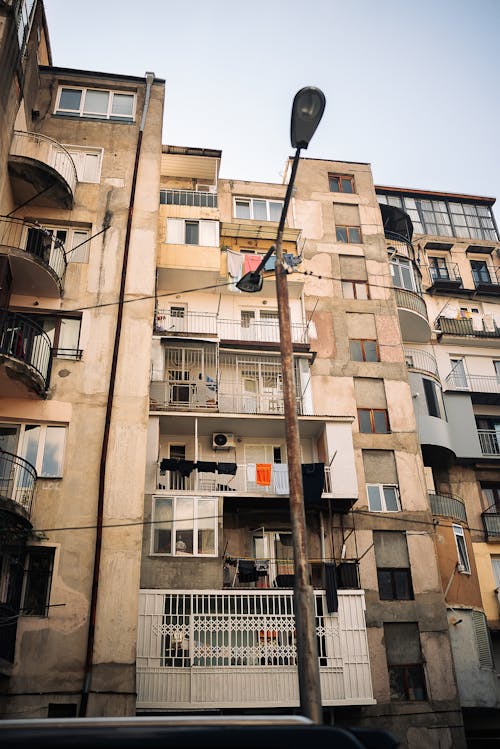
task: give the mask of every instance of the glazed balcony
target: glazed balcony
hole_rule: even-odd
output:
[[[482,513],[482,520],[487,542],[491,539],[491,540],[496,542],[500,541],[500,509],[495,505],[493,505]]]
[[[183,709],[295,707],[299,705],[293,590],[222,590],[144,590],[140,592],[137,656],[137,708],[142,709],[178,710]],[[323,591],[315,591],[316,623],[322,698],[323,705],[353,705],[374,704],[366,629],[364,592],[360,590],[338,590],[338,614],[327,613],[326,596]]]
[[[19,456],[0,449],[0,507],[4,510],[19,516],[26,521],[30,521],[33,497],[37,478],[36,469],[27,461]]]
[[[0,310],[0,391],[4,397],[23,397],[35,395],[45,397],[49,382],[52,357],[52,347],[50,339],[40,326],[25,316],[15,312]]]
[[[413,291],[401,288],[395,288],[396,302],[398,309],[399,319],[403,341],[411,341],[419,343],[424,343],[429,341],[431,336],[431,329],[428,318],[426,305],[421,295]]]
[[[405,360],[409,370],[418,371],[438,377],[438,369],[435,357],[431,354],[425,351],[405,347],[404,350]]]
[[[217,208],[218,202],[217,193],[213,192],[200,191],[177,189],[165,189],[160,191],[160,204],[182,206],[204,207],[211,208]]]
[[[51,232],[34,223],[8,218],[0,218],[0,254],[7,255],[12,276],[12,293],[24,295],[31,295],[56,298],[62,294],[63,284],[67,263],[64,247]]]
[[[454,495],[440,493],[436,494],[430,493],[429,497],[432,514],[436,516],[448,517],[460,522],[467,523],[467,515],[464,501],[460,498]]]
[[[58,207],[69,209],[73,207],[77,178],[76,167],[70,154],[58,141],[39,133],[15,131],[11,144],[8,162],[14,196],[18,205],[29,200],[31,205]]]
[[[462,287],[462,279],[459,272],[458,264],[446,262],[440,266],[429,265],[428,268],[431,286],[426,290],[430,293],[436,291],[452,291]]]

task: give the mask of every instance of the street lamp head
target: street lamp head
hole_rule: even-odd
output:
[[[292,108],[291,123],[291,143],[294,148],[302,148],[307,149],[309,143],[315,132],[324,112],[326,101],[324,93],[318,88],[311,86],[300,89],[295,95]]]
[[[241,291],[251,293],[259,292],[262,288],[263,284],[263,278],[261,272],[250,271],[243,276],[235,285]]]

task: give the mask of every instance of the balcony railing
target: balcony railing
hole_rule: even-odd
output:
[[[219,494],[232,494],[237,493],[259,495],[288,496],[289,491],[288,478],[288,472],[281,468],[279,472],[275,470],[271,470],[271,481],[269,485],[262,485],[257,483],[254,477],[249,478],[248,463],[244,463],[236,465],[236,475],[203,472],[195,469],[189,476],[184,477],[177,471],[162,471],[158,464],[157,475],[157,490],[162,491],[211,492]],[[330,466],[324,466],[325,476],[323,494],[327,496],[333,494],[333,472]],[[286,464],[277,464],[287,469]]]
[[[418,370],[426,372],[433,375],[438,376],[438,369],[436,360],[433,355],[425,351],[405,347],[404,350],[405,360],[409,370]]]
[[[396,250],[396,254],[400,256],[404,256],[412,260],[415,260],[415,252],[412,244],[404,235],[385,229],[384,234],[387,241],[387,245],[389,254],[392,255],[394,250]]]
[[[74,193],[77,182],[77,174],[75,165],[71,156],[67,150],[59,143],[55,140],[47,136],[37,133],[21,131],[15,131],[11,145],[10,152],[11,155],[27,158],[41,162],[53,168],[67,184],[72,194]]]
[[[483,319],[483,328],[474,327],[472,318],[451,318],[440,316],[436,321],[436,325],[443,334],[458,336],[470,336],[488,338],[492,337],[495,338],[500,337],[500,328],[497,327],[496,322],[492,321],[487,327]]]
[[[21,363],[40,379],[39,387],[36,389],[45,390],[48,385],[52,356],[51,340],[42,328],[30,319],[18,313],[6,311],[0,311],[0,354]]]
[[[467,523],[467,517],[465,504],[461,498],[453,495],[441,494],[431,494],[429,495],[432,514],[447,517],[449,517],[462,522]]]
[[[0,448],[0,497],[10,500],[21,509],[23,514],[29,518],[31,513],[32,502],[37,478],[37,473],[34,467],[26,460],[12,453],[5,451]]]
[[[473,269],[472,273],[474,285],[476,289],[496,293],[500,292],[500,268],[485,268],[477,270]]]
[[[462,279],[460,275],[458,264],[446,262],[444,267],[431,265],[428,266],[430,279],[433,285],[442,285],[444,286],[449,285],[460,286],[462,283]]]
[[[150,709],[291,707],[299,704],[293,590],[224,590],[140,591],[137,657],[137,707]],[[322,698],[323,705],[373,704],[373,699],[364,609],[364,592],[360,590],[338,591],[338,614],[332,615],[327,612],[326,597],[324,591],[315,591],[316,623]]]
[[[494,376],[490,376],[463,374],[451,372],[447,377],[445,382],[448,389],[485,393],[500,394],[500,377]]]
[[[487,541],[491,538],[494,540],[500,540],[500,513],[496,505],[491,505],[486,511],[482,513],[482,519]]]
[[[196,313],[184,311],[183,314],[167,309],[168,310],[157,310],[155,314],[155,331],[158,333],[187,333],[209,335],[217,335],[217,315],[214,313]]]
[[[399,288],[395,288],[396,302],[398,307],[417,313],[426,319],[428,319],[426,305],[422,297],[417,292]]]
[[[478,431],[481,450],[483,455],[497,456],[500,455],[499,440],[500,435],[494,430],[488,430],[482,429]]]
[[[21,251],[46,267],[55,275],[61,291],[67,263],[64,245],[55,237],[53,232],[45,229],[38,224],[9,218],[0,218],[0,246],[8,250],[13,249]]]
[[[212,192],[199,191],[176,189],[166,189],[160,191],[160,204],[186,206],[202,207],[217,208],[218,203],[217,194]]]

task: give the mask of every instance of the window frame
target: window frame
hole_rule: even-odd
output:
[[[78,182],[89,184],[99,184],[101,180],[102,163],[104,151],[103,147],[90,147],[74,144],[63,144],[65,148],[73,160],[76,169]],[[85,179],[84,168],[81,167],[82,158],[86,156],[97,156],[98,160],[98,165],[96,171],[96,178],[92,179]],[[74,155],[79,154],[75,161]]]
[[[133,91],[123,91],[114,89],[65,85],[60,84],[58,88],[53,114],[63,116],[73,116],[85,119],[92,119],[105,120],[115,122],[124,122],[131,123],[135,121],[137,101],[137,93]],[[89,91],[104,92],[108,94],[108,104],[106,114],[102,113],[90,113],[84,111],[85,107],[86,96]],[[113,113],[113,103],[115,95],[130,96],[133,102],[131,115],[121,115]],[[65,109],[60,107],[60,103],[62,96],[64,90],[71,90],[81,92],[80,103],[78,110],[74,109]]]
[[[166,234],[164,243],[170,245],[182,245],[188,247],[212,247],[219,248],[220,236],[220,225],[218,220],[206,219],[193,219],[187,218],[167,217],[166,222]],[[198,225],[198,243],[186,243],[186,226],[196,224]],[[213,244],[204,244],[203,240],[208,238],[204,235],[203,226],[207,226],[214,227]],[[171,233],[175,233],[174,242],[171,238]],[[169,223],[172,228],[169,230]],[[172,232],[173,227],[177,228]]]
[[[24,568],[23,582],[21,596],[20,615],[27,616],[45,618],[48,616],[50,605],[50,599],[55,557],[55,547],[41,546],[27,547]],[[26,605],[28,596],[31,592],[33,585],[32,577],[36,577],[36,572],[31,568],[33,557],[46,557],[48,564],[48,569],[44,571],[45,575],[42,580],[42,587],[37,594],[40,598],[46,600],[40,608],[44,611],[37,610],[32,612]]]
[[[414,595],[412,583],[411,571],[409,567],[377,567],[377,576],[380,600],[388,601],[389,600],[414,600]],[[409,593],[408,597],[401,597],[397,595],[397,584],[395,578],[397,574],[401,574],[405,573],[407,577],[406,582],[407,588]],[[390,573],[390,578],[389,578],[392,595],[390,597],[386,596],[382,596],[380,576],[380,573]]]
[[[354,175],[350,175],[334,173],[329,173],[328,175],[329,191],[333,193],[356,194]],[[351,186],[351,190],[344,190],[343,185],[343,181],[349,182]],[[338,189],[336,190],[332,189],[332,182],[336,179]]]
[[[379,347],[377,339],[349,339],[349,345],[350,357],[351,361],[366,362],[380,362],[380,354]],[[375,344],[375,359],[367,358],[365,344],[367,343],[371,343]],[[356,343],[360,344],[361,356],[363,358],[359,359],[353,358],[352,354],[351,345],[352,343]]]
[[[336,237],[336,242],[346,244],[363,244],[363,237],[361,229],[361,226],[336,225],[335,229]],[[347,238],[346,240],[339,238],[338,232],[339,228],[345,230]],[[351,232],[353,229],[359,233],[359,240],[351,239]]]
[[[57,225],[49,223],[39,222],[39,228],[36,226],[27,226],[24,231],[22,240],[24,249],[26,249],[28,242],[28,238],[30,229],[42,232],[51,232],[52,236],[51,241],[51,248],[57,241],[61,247],[61,241],[63,245],[63,250],[67,264],[72,262],[77,263],[88,263],[89,246],[91,237],[90,228],[83,228],[75,226],[65,225]],[[77,259],[71,258],[75,248],[73,246],[76,234],[85,234],[87,239],[79,241],[75,247],[85,242],[86,244],[83,259]],[[66,237],[64,241],[57,237],[57,232],[66,232]]]
[[[233,213],[234,217],[240,220],[267,221],[275,223],[279,223],[279,216],[276,220],[270,217],[271,213],[269,204],[274,203],[281,206],[280,214],[283,208],[284,203],[284,199],[274,198],[263,198],[255,196],[251,197],[239,196],[233,196]],[[255,217],[254,212],[254,201],[264,202],[266,209],[266,218],[259,217]],[[237,202],[244,203],[242,202],[248,203],[249,213],[250,215],[246,217],[238,216],[237,207]]]
[[[357,411],[359,432],[367,434],[371,433],[374,434],[390,434],[391,432],[389,418],[388,413],[388,409],[374,408],[358,408]],[[368,432],[361,429],[360,412],[365,412],[369,413],[370,419],[371,430]],[[385,415],[386,428],[387,427],[386,431],[379,431],[375,429],[376,424],[375,421],[375,414],[382,413]]]
[[[370,512],[398,512],[402,511],[401,504],[399,486],[398,484],[391,484],[387,483],[383,484],[367,483],[366,486],[367,499]],[[369,488],[377,488],[378,491],[381,508],[380,510],[374,509],[370,506],[370,499]],[[386,488],[394,491],[396,499],[397,509],[388,509],[387,504],[385,493]]]
[[[185,495],[176,495],[162,496],[154,495],[152,498],[152,521],[151,543],[150,552],[151,556],[160,557],[196,558],[200,557],[213,558],[218,556],[218,524],[219,514],[217,497],[209,497]],[[188,499],[193,500],[193,517],[188,519],[192,521],[193,552],[180,554],[173,543],[176,536],[176,524],[179,520],[176,516],[177,502]],[[161,524],[169,521],[156,520],[156,511],[157,499],[162,501],[169,500],[172,502],[172,514],[170,544],[170,551],[155,551],[156,542],[155,535],[157,530],[161,530]],[[203,505],[210,503],[215,503],[215,513],[213,517],[214,547],[214,553],[202,553],[198,551],[198,531],[203,529],[199,529],[199,520],[211,517],[203,514],[200,510]]]
[[[471,574],[470,558],[469,557],[465,535],[463,527],[457,524],[453,524],[452,528],[454,535],[457,552],[458,563],[457,571],[461,574]],[[463,549],[461,550],[458,539],[461,538],[463,541]],[[459,569],[460,566],[464,569]]]
[[[1,423],[1,427],[8,427],[16,430],[15,439],[15,445],[12,445],[11,451],[31,464],[37,472],[37,479],[59,479],[63,477],[66,450],[67,434],[67,424],[19,422],[9,422],[4,419]],[[51,475],[47,475],[42,472],[45,454],[45,447],[47,443],[47,431],[50,429],[64,429],[64,438],[61,443],[60,453],[58,463],[60,470],[59,474]],[[27,427],[40,427],[40,433],[36,448],[36,454],[34,462],[27,457]]]
[[[343,298],[350,299],[358,299],[362,301],[370,300],[370,290],[368,281],[364,280],[345,279],[341,279],[342,291]],[[345,288],[344,284],[351,284],[351,289],[354,296],[345,296]],[[363,296],[359,297],[357,293],[358,289],[358,286],[363,287],[366,292],[366,297]]]

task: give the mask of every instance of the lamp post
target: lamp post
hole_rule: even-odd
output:
[[[316,637],[314,592],[309,580],[309,573],[298,420],[297,415],[289,302],[286,272],[283,263],[282,241],[285,221],[296,175],[301,149],[307,147],[322,117],[325,105],[325,97],[322,91],[314,87],[305,87],[294,96],[291,120],[291,143],[296,150],[278,227],[275,245],[270,248],[256,269],[244,275],[236,285],[243,292],[260,292],[263,283],[262,271],[269,257],[276,251],[275,273],[280,335],[280,344],[290,494],[289,495],[294,557],[294,604],[300,704],[302,713],[316,723],[322,722],[321,696],[319,667]]]

